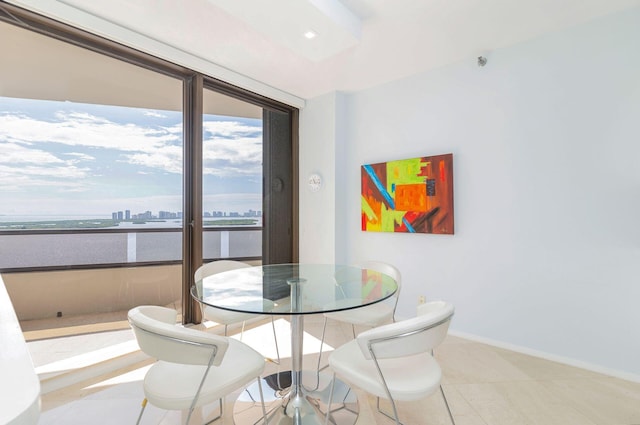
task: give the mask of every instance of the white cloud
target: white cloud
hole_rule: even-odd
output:
[[[88,161],[92,161],[96,160],[95,156],[85,154],[83,153],[71,152],[69,153],[64,153],[64,155],[74,157],[73,162]]]
[[[160,113],[156,111],[149,110],[142,113],[146,116],[160,118],[165,118],[168,117],[164,114]]]
[[[211,135],[203,141],[203,160],[204,166],[203,173],[223,177],[243,175],[248,176],[262,174],[263,149],[261,129],[233,121],[209,121],[204,123],[205,134]]]
[[[63,160],[50,153],[40,149],[29,148],[16,143],[3,143],[0,139],[0,152],[3,152],[0,156],[0,164],[7,164],[19,167],[25,164],[66,164]]]
[[[168,145],[182,143],[175,130],[170,128],[151,128],[129,123],[125,124],[115,123],[108,120],[85,113],[75,113],[59,112],[55,115],[60,121],[53,122],[40,120],[22,115],[0,115],[0,141],[11,141],[15,143],[28,144],[52,142],[75,146],[115,149],[127,152],[136,151],[151,153]]]
[[[0,164],[0,192],[4,193],[9,192],[25,192],[27,189],[35,187],[42,188],[48,187],[58,191],[75,192],[88,190],[86,186],[83,182],[88,170],[72,166],[64,167],[41,167],[32,165],[23,167]]]
[[[58,111],[51,119],[42,119],[12,112],[0,111],[0,189],[3,207],[31,209],[46,206],[58,211],[77,209],[77,203],[65,201],[59,192],[83,192],[84,207],[103,211],[114,202],[113,198],[104,199],[105,192],[99,192],[104,198],[89,200],[98,184],[104,189],[113,183],[108,172],[109,164],[101,154],[109,152],[109,160],[130,164],[138,174],[151,174],[154,170],[174,174],[183,174],[182,123],[166,126],[150,126],[133,123],[120,123],[85,112]],[[259,179],[262,174],[262,128],[235,121],[205,121],[204,173],[221,177],[246,177],[252,180]],[[225,195],[213,200],[217,210],[244,211],[261,204],[261,194]],[[169,199],[158,199],[153,201],[158,207],[145,207],[153,196],[154,190],[149,188],[149,196],[135,198],[138,206],[124,207],[134,210],[172,209],[168,204]],[[34,204],[29,207],[28,193],[38,194]],[[160,112],[144,111],[144,115],[164,118]],[[124,203],[134,204],[133,199],[122,199]],[[181,201],[172,208],[180,209]]]
[[[13,143],[0,143],[0,184],[0,192],[12,192],[26,189],[30,187],[54,187],[59,190],[66,191],[74,191],[85,190],[84,185],[81,180],[87,177],[89,169],[75,166],[76,159],[63,160],[48,152],[23,146]]]
[[[130,164],[141,165],[151,168],[157,168],[172,173],[182,173],[182,148],[177,146],[167,146],[153,153],[146,152],[144,153],[128,154],[124,156]]]
[[[254,134],[257,132],[261,132],[261,128],[259,128],[236,121],[207,121],[203,122],[203,131],[210,133],[215,137],[234,137],[245,134]]]
[[[83,112],[59,112],[54,115],[59,121],[55,122],[40,120],[23,115],[10,114],[0,115],[0,141],[10,142],[15,146],[46,148],[46,143],[54,142],[70,146],[112,149],[118,150],[124,153],[123,160],[135,165],[159,169],[171,173],[182,173],[182,125],[163,127],[147,127],[131,123],[121,124]],[[262,173],[262,144],[261,129],[235,121],[205,121],[205,134],[210,135],[204,142],[204,173],[219,176],[257,175]],[[23,149],[20,153],[21,162],[40,162],[44,161],[63,163],[61,159],[41,149]],[[80,153],[74,153],[78,160],[88,160],[96,158]]]

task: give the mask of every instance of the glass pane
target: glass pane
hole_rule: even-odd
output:
[[[262,250],[262,178],[263,170],[262,109],[251,104],[205,89],[204,96],[203,137],[203,256],[206,261],[222,258],[245,258],[260,259]],[[243,231],[252,228],[251,232]]]
[[[23,329],[73,328],[86,322],[126,323],[126,311],[139,304],[181,305],[181,241],[183,152],[182,117],[182,80],[11,25],[0,22],[0,39],[12,41],[1,45],[2,65],[0,69],[0,248],[0,270],[12,269],[3,276]],[[135,267],[138,262],[158,262],[157,267]]]
[[[94,104],[0,97],[0,147],[5,154],[0,159],[0,193],[4,201],[0,209],[0,230],[55,230],[97,228],[113,229],[120,228],[181,227],[182,183],[182,112]]]

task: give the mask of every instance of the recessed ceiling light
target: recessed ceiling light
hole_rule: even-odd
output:
[[[315,31],[311,30],[304,32],[304,37],[308,39],[312,39],[316,37],[318,35]]]

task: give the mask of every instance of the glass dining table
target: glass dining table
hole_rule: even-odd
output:
[[[358,415],[357,397],[345,382],[336,381],[332,406],[327,405],[331,382],[331,375],[317,370],[303,370],[303,355],[304,319],[306,315],[353,309],[380,302],[392,296],[397,290],[397,284],[392,277],[377,271],[358,267],[332,264],[277,264],[237,269],[209,276],[195,283],[191,291],[193,297],[203,304],[226,310],[261,315],[272,315],[285,316],[290,320],[291,336],[291,370],[282,371],[263,378],[263,387],[274,391],[265,391],[265,401],[268,405],[268,424],[286,425],[290,424],[299,425],[324,424],[326,412],[330,412],[329,423],[342,424],[354,424]],[[247,412],[259,397],[259,388],[257,382],[241,394],[234,406],[234,418],[246,417]],[[256,423],[261,417],[263,409],[257,408]],[[245,424],[247,419],[240,419]]]

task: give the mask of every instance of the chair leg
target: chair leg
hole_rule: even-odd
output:
[[[390,399],[390,400],[394,414],[394,416],[392,416],[380,408],[380,397],[377,397],[377,408],[378,412],[391,419],[397,424],[395,425],[405,425],[401,422],[400,422],[397,410],[395,403],[393,399]]]
[[[321,343],[318,358],[317,366],[316,371],[319,372],[320,370],[320,366],[322,353],[325,336],[327,322],[327,318],[325,315],[324,320],[323,329],[321,339]]]
[[[329,416],[331,412],[331,406],[334,389],[335,384],[336,376],[335,372],[334,372],[331,383],[331,386],[328,400],[327,405],[327,412],[325,418],[325,425],[327,425],[329,420]],[[325,325],[326,323],[326,317],[325,319]]]
[[[143,414],[148,401],[145,397],[144,400],[142,402],[142,407],[137,420],[136,425],[139,425],[141,418]]]
[[[455,421],[454,421],[452,413],[445,394],[444,393],[442,386],[441,384],[440,387],[440,391],[441,393],[446,407],[452,424],[455,425]],[[432,348],[431,353],[432,357],[436,358],[435,357],[435,352]]]
[[[277,362],[274,362],[279,365],[280,365],[280,357],[278,343],[275,327],[274,320],[274,318],[272,314],[271,319],[272,327],[274,338],[275,345],[277,357]]]
[[[203,425],[208,425],[222,418],[223,414],[223,400],[221,397],[219,400],[219,415],[207,422]]]
[[[391,419],[395,421],[397,425],[404,425],[399,420],[395,404],[393,400],[390,400],[393,408],[395,417],[390,415],[390,414],[381,409],[380,404],[380,397],[377,397],[377,408],[378,412]],[[455,425],[455,422],[447,400],[443,390],[442,386],[440,386],[440,391],[444,400],[452,425]]]
[[[264,425],[268,425],[268,422],[266,409],[264,401],[262,386],[260,377],[257,377],[258,384],[259,386],[259,390],[263,415]]]

